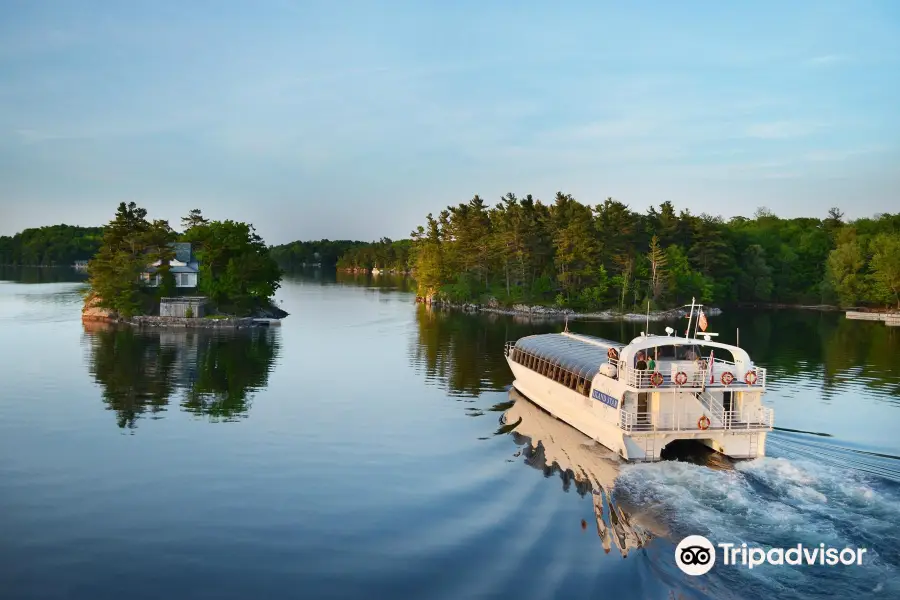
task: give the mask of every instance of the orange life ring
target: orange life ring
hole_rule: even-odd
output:
[[[701,430],[707,430],[710,425],[710,420],[705,414],[700,417],[698,421],[698,428]]]
[[[735,379],[732,373],[726,370],[721,376],[721,380],[722,384],[727,386],[731,384]]]
[[[755,385],[758,379],[756,371],[748,371],[745,376],[745,383],[751,386]]]
[[[650,376],[650,383],[655,387],[659,387],[663,383],[664,379],[663,375],[660,372],[656,371]]]
[[[680,386],[685,384],[686,383],[688,378],[686,373],[684,372],[678,372],[675,376],[675,383]]]
[[[616,349],[612,347],[608,349],[607,357],[614,360],[618,360],[618,353]]]

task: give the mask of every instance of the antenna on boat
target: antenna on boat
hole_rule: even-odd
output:
[[[691,324],[692,322],[694,306],[695,301],[695,297],[692,297],[692,301],[691,308],[689,315],[689,321],[686,329],[685,338],[689,338]]]
[[[649,320],[650,304],[650,300],[648,299],[647,309],[646,324],[645,329],[648,335],[649,335]]]

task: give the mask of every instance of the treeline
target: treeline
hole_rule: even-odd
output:
[[[101,244],[103,227],[81,227],[62,224],[57,225],[26,229],[12,236],[0,236],[0,264],[23,266],[69,266],[78,260],[88,260],[97,252]]]
[[[357,246],[348,250],[337,260],[336,267],[343,269],[364,269],[369,270],[375,267],[385,270],[407,273],[412,269],[412,239],[393,241],[387,237],[378,241]]]
[[[689,303],[692,297],[705,303],[768,302],[814,304],[835,302],[881,304],[898,301],[900,213],[845,223],[841,212],[833,207],[824,218],[781,219],[766,209],[759,209],[753,218],[737,217],[728,220],[707,214],[694,215],[667,202],[640,213],[611,198],[594,206],[584,205],[568,194],[558,193],[549,206],[529,195],[521,199],[510,193],[492,208],[480,197],[427,216],[426,224],[413,231],[413,261],[419,296],[437,296],[453,301],[485,301],[551,303],[578,309],[621,308],[662,307]]]
[[[300,268],[307,266],[335,267],[340,257],[351,250],[368,245],[366,242],[349,240],[331,240],[324,239],[316,241],[296,241],[285,244],[270,247],[270,253],[273,259],[278,263],[281,268],[288,270]]]
[[[879,219],[864,219],[856,221],[842,228],[837,232],[835,249],[830,253],[827,263],[828,283],[842,306],[893,304],[900,310],[900,214],[894,215],[884,215]]]

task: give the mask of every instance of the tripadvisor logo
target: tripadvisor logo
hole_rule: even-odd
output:
[[[688,575],[697,576],[707,573],[714,565],[716,561],[715,546],[706,538],[699,535],[692,535],[685,538],[676,546],[675,553],[676,563],[680,569]]]
[[[862,557],[867,552],[867,548],[841,548],[827,547],[824,543],[809,548],[801,544],[787,548],[774,548],[750,547],[745,543],[738,545],[731,543],[718,543],[717,547],[722,550],[722,564],[730,566],[741,566],[751,569],[764,564],[797,566],[808,565],[835,566],[839,564],[850,566],[862,566]],[[692,535],[681,540],[675,549],[675,562],[684,573],[694,576],[702,575],[710,571],[716,562],[716,547],[705,536]]]

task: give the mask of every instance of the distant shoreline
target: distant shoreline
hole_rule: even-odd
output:
[[[691,310],[682,308],[659,311],[652,311],[648,313],[626,313],[610,310],[590,312],[578,312],[571,309],[532,305],[517,304],[510,307],[506,307],[468,303],[456,303],[437,300],[428,301],[418,296],[415,302],[438,308],[472,313],[481,312],[514,316],[522,316],[556,320],[565,318],[637,322],[649,320],[653,322],[683,319],[689,316]],[[717,316],[722,314],[722,310],[715,307],[708,307],[703,310],[709,316]]]

